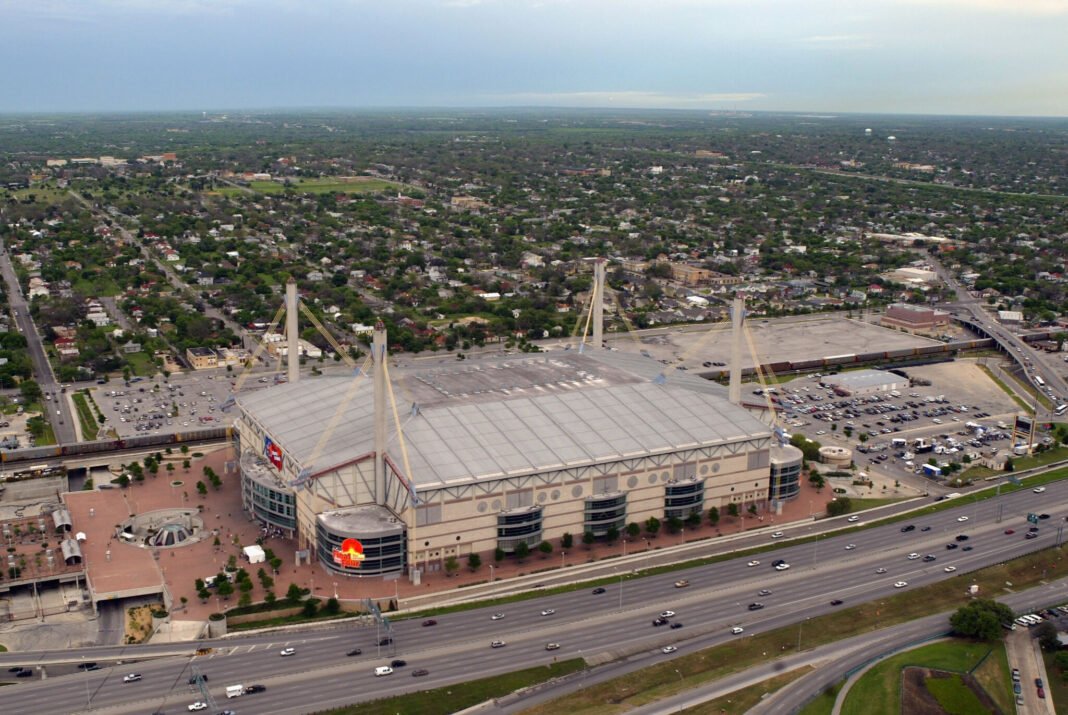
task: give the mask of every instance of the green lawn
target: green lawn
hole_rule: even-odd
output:
[[[292,183],[290,188],[299,193],[370,193],[403,190],[405,185],[384,180],[365,177],[354,177],[348,178],[331,177],[319,179],[302,179]],[[248,188],[258,193],[275,194],[284,192],[287,187],[279,181],[251,181]],[[243,193],[245,188],[223,185],[215,187],[214,191],[226,195],[233,195]]]
[[[91,440],[95,439],[99,428],[90,406],[86,395],[81,392],[72,395],[72,400],[75,406],[77,414],[81,427],[83,439]]]
[[[844,680],[827,689],[814,699],[798,712],[798,715],[831,715],[838,693],[844,685]]]
[[[153,359],[149,354],[142,351],[143,352],[126,354],[124,356],[134,375],[141,376],[150,376],[155,374],[158,369]]]
[[[1061,672],[1054,662],[1054,654],[1043,652],[1043,657],[1047,672],[1046,685],[1047,696],[1055,705],[1057,714],[1068,713],[1068,682],[1065,678],[1068,673]]]
[[[899,715],[901,711],[901,670],[907,666],[919,666],[957,672],[967,672],[976,667],[994,646],[991,644],[952,639],[939,642],[894,655],[880,662],[869,670],[855,683],[846,696],[841,712],[845,715]],[[946,697],[952,702],[959,702],[959,695],[952,686],[945,686]],[[977,713],[982,709],[970,711]]]
[[[975,715],[991,711],[983,707],[982,703],[972,690],[967,687],[959,675],[954,675],[949,678],[932,678],[927,680],[927,689],[949,715]]]

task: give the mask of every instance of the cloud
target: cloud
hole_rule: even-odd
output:
[[[800,38],[799,43],[809,48],[835,51],[859,49],[871,49],[875,45],[868,36],[856,34],[839,34],[837,35],[816,35]]]
[[[904,5],[920,5],[952,8],[967,11],[983,11],[1016,15],[1040,16],[1063,15],[1068,14],[1068,0],[899,0]]]
[[[724,105],[755,100],[765,98],[766,94],[754,92],[710,93],[671,93],[627,90],[623,91],[527,92],[487,95],[487,100],[512,104],[547,106],[590,107],[646,108],[720,108]]]

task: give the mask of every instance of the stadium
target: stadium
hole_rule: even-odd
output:
[[[795,461],[782,455],[770,427],[741,405],[730,402],[726,387],[676,371],[667,375],[657,360],[595,348],[515,355],[406,372],[390,381],[385,329],[379,324],[374,331],[370,366],[351,377],[320,377],[298,381],[291,361],[290,382],[238,397],[235,429],[245,508],[266,527],[298,540],[298,554],[340,575],[365,576],[405,573],[416,583],[423,571],[440,569],[447,558],[514,550],[522,542],[531,547],[567,534],[604,536],[653,517],[664,520],[718,507],[767,503],[772,462]]]

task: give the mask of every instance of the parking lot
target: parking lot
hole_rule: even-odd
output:
[[[824,445],[839,445],[854,449],[854,463],[862,470],[867,469],[915,484],[931,457],[939,464],[962,461],[966,455],[972,463],[981,459],[1002,458],[1011,452],[1011,429],[1017,405],[970,360],[959,360],[954,362],[907,368],[907,375],[932,384],[906,388],[893,392],[848,396],[822,386],[817,376],[799,378],[780,385],[774,398],[782,408],[788,431],[801,434]]]
[[[120,382],[94,386],[91,396],[106,419],[105,425],[117,432],[119,437],[176,432],[186,430],[225,426],[231,424],[236,413],[221,409],[238,381],[238,375],[221,369],[174,375],[167,380],[133,378],[127,383]],[[242,392],[265,388],[274,383],[272,376],[256,374],[246,378],[241,387]]]

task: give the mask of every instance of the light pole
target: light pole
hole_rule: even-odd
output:
[[[85,663],[85,656],[81,656],[81,666],[84,672],[85,676],[85,682],[87,702],[87,709],[91,709],[91,696],[89,687],[89,683],[88,670]]]
[[[565,563],[566,551],[561,551],[561,569],[565,568]]]
[[[623,548],[623,557],[626,558],[627,552],[627,541],[625,538],[622,540]]]
[[[494,564],[489,564],[489,568],[491,573],[490,580],[492,583],[494,580],[494,568],[495,568]]]
[[[676,674],[679,676],[680,682],[681,684],[683,681],[683,677],[678,669],[675,669]]]

